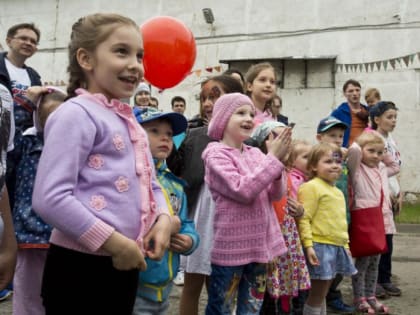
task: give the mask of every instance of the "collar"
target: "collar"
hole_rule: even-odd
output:
[[[100,93],[95,93],[93,94],[86,90],[82,88],[79,88],[75,91],[77,95],[82,95],[95,99],[95,100],[100,102],[106,107],[113,110],[122,116],[129,118],[133,116],[132,111],[132,109],[128,104],[124,103],[117,99],[111,99],[109,102],[108,100],[105,95],[104,95]]]
[[[308,179],[304,172],[303,172],[300,170],[294,167],[293,167],[290,172],[294,174],[294,176],[298,176],[301,177],[306,181]]]

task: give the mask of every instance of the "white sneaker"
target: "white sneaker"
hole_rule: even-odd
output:
[[[182,270],[178,272],[176,276],[173,280],[173,283],[178,286],[183,286],[184,284],[184,271]]]

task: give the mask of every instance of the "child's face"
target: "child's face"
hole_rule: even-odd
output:
[[[43,103],[42,106],[40,106],[38,114],[40,125],[42,129],[44,129],[48,116],[63,102],[52,100],[50,100]]]
[[[362,163],[371,168],[375,168],[379,166],[380,161],[382,161],[385,148],[384,144],[380,143],[373,143],[371,144],[367,144],[363,146],[362,151]]]
[[[280,114],[280,113],[282,109],[282,104],[279,98],[274,98],[272,102],[271,109],[272,112],[275,117]]]
[[[298,153],[294,162],[292,166],[297,169],[298,169],[304,173],[307,173],[307,165],[309,153],[311,149],[310,145],[303,144],[299,144],[296,146],[296,150]]]
[[[337,127],[333,127],[320,134],[317,134],[317,140],[322,143],[329,143],[334,144],[340,147],[342,146],[345,131],[343,128]]]
[[[140,92],[136,94],[135,99],[135,103],[140,107],[146,107],[150,105],[150,95],[148,92],[144,91],[140,91]]]
[[[234,141],[234,143],[238,144],[242,144],[243,141],[247,139],[251,136],[254,125],[253,119],[255,115],[253,109],[250,105],[242,105],[235,110],[229,120],[224,131],[224,139],[227,138]]]
[[[119,99],[131,97],[143,76],[143,67],[142,63],[143,53],[142,37],[138,29],[133,26],[123,25],[116,27],[106,39],[98,45],[93,53],[82,50],[78,50],[78,60],[86,75],[88,85],[87,90],[92,93],[100,93],[104,95],[109,99]]]
[[[208,121],[210,121],[212,117],[212,113],[214,105],[214,104],[219,97],[224,94],[223,90],[220,85],[216,82],[211,80],[207,81],[202,87],[202,89],[200,95],[200,100],[203,114]]]
[[[313,171],[315,172],[316,176],[322,179],[332,185],[334,185],[341,175],[342,169],[341,162],[342,164],[341,156],[334,152],[330,151],[323,155],[319,160],[316,166],[317,167],[313,167]]]
[[[153,157],[159,160],[165,160],[170,154],[173,148],[173,141],[172,139],[173,133],[171,124],[167,121],[162,119],[158,119],[142,124],[148,135],[151,153]]]
[[[251,93],[253,97],[263,102],[266,102],[272,99],[274,95],[276,87],[276,81],[274,72],[272,68],[268,68],[261,71],[256,77],[252,83],[247,83],[247,91]]]
[[[379,98],[372,96],[374,97],[371,97],[367,99],[366,100],[367,105],[370,107],[371,107],[378,103],[380,100]]]
[[[381,116],[373,118],[378,127],[378,130],[383,131],[387,133],[392,132],[396,126],[397,118],[397,111],[393,109],[386,110]]]

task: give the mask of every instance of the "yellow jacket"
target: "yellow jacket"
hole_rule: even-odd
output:
[[[333,186],[319,178],[315,178],[301,185],[298,191],[298,199],[303,205],[305,210],[304,215],[298,222],[300,237],[305,248],[313,246],[313,242],[348,247],[349,237],[346,216],[346,207],[344,195],[337,187]]]

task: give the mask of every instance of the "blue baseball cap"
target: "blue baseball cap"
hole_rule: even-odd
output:
[[[319,122],[317,130],[317,133],[320,134],[327,131],[328,130],[333,127],[338,126],[344,128],[342,129],[347,129],[348,127],[348,125],[340,120],[333,116],[329,116],[329,117],[323,119]]]
[[[187,129],[188,123],[186,118],[181,114],[174,112],[162,112],[152,107],[139,108],[137,107],[133,109],[133,113],[140,124],[141,124],[155,120],[165,118],[169,120],[171,124],[173,133],[174,136],[179,134],[183,132]]]

